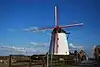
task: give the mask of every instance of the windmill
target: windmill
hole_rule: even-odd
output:
[[[77,24],[74,23],[69,25],[59,26],[58,17],[58,8],[59,7],[55,6],[55,26],[50,28],[46,28],[34,29],[26,29],[29,31],[33,32],[47,30],[53,30],[52,33],[50,45],[49,50],[49,54],[60,55],[69,55],[68,41],[67,40],[66,35],[67,35],[69,34],[65,32],[62,28],[69,28],[70,27],[83,25],[83,23],[75,23]]]

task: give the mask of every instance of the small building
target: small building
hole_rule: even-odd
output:
[[[100,61],[100,45],[99,45],[95,47],[94,50],[94,56],[95,60],[96,60]]]

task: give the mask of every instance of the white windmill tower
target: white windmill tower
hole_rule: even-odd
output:
[[[62,28],[66,28],[70,27],[83,25],[83,23],[78,23],[74,24],[76,23],[72,24],[63,26],[59,26],[58,23],[58,10],[56,5],[55,8],[55,26],[50,28],[46,28],[36,29],[25,29],[32,32],[36,31],[49,30],[54,30],[52,32],[50,45],[49,50],[49,54],[58,55],[69,55],[68,41],[67,39],[68,33],[63,30]]]

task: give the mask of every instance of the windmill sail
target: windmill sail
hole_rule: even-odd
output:
[[[82,23],[76,23],[68,25],[60,26],[59,27],[58,18],[58,8],[59,7],[55,6],[55,26],[53,27],[42,28],[34,29],[30,29],[32,30],[28,29],[33,32],[38,31],[49,30],[53,30],[52,33],[50,45],[49,49],[49,53],[52,54],[53,53],[55,55],[69,55],[68,41],[68,34],[61,28],[67,28],[75,26],[80,26],[84,24]]]

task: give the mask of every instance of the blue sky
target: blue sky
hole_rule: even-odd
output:
[[[66,31],[71,33],[68,40],[69,43],[73,43],[75,45],[80,45],[84,46],[85,50],[88,52],[90,52],[92,50],[92,46],[100,44],[100,35],[99,37],[100,32],[99,28],[100,24],[100,1],[98,0],[8,0],[0,0],[0,44],[4,46],[15,46],[20,47],[31,48],[39,50],[44,52],[47,51],[49,45],[50,37],[50,33],[51,31],[39,32],[35,32],[35,33],[22,30],[30,27],[36,27],[40,28],[47,27],[51,27],[55,25],[54,20],[54,6],[57,5],[59,9],[59,25],[64,25],[73,23],[78,22],[82,22],[85,24],[81,27],[77,27],[69,28],[65,29]],[[34,46],[34,43],[40,43],[44,45],[44,44],[48,44],[44,47],[40,45]],[[7,52],[5,51],[6,52],[0,55],[6,55]],[[5,50],[0,50],[3,51]]]

